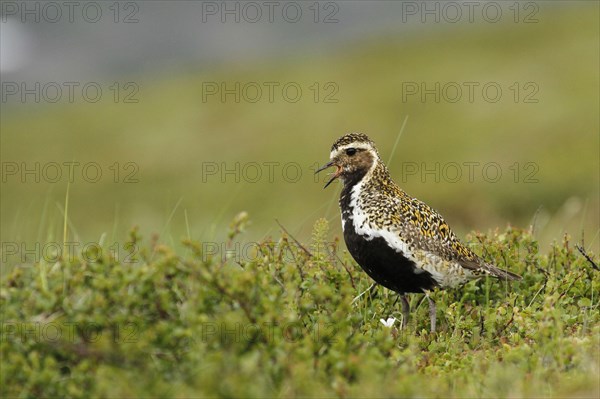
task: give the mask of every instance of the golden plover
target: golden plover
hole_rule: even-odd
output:
[[[421,201],[408,195],[393,181],[374,144],[365,134],[353,133],[342,136],[331,147],[330,161],[315,173],[331,167],[337,168],[325,187],[340,177],[344,185],[339,200],[344,238],[350,254],[367,274],[377,283],[400,294],[403,318],[402,327],[406,327],[410,309],[405,293],[426,293],[429,302],[431,331],[436,331],[436,305],[427,293],[434,289],[454,288],[476,278],[487,275],[506,280],[519,280],[520,276],[487,263],[459,241],[440,214]]]

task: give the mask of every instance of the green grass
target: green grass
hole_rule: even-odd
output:
[[[328,223],[322,219],[315,224],[312,241],[300,245],[287,235],[268,240],[240,257],[235,245],[247,221],[243,214],[232,223],[226,247],[232,249],[229,259],[207,254],[207,247],[200,242],[186,241],[187,250],[177,253],[170,248],[141,238],[134,230],[127,241],[137,254],[126,261],[105,251],[91,250],[72,258],[17,267],[2,278],[0,297],[2,307],[1,388],[2,397],[481,397],[599,397],[600,325],[598,272],[574,249],[567,237],[553,244],[548,253],[542,253],[530,232],[514,229],[469,237],[487,260],[525,276],[523,280],[514,284],[493,280],[474,281],[458,290],[436,292],[439,332],[428,334],[428,310],[420,295],[412,295],[413,315],[406,331],[385,327],[378,319],[401,318],[395,294],[382,288],[352,303],[353,298],[371,284],[369,279],[340,247],[340,242],[328,233]]]
[[[88,183],[79,177],[71,186],[69,218],[81,242],[95,241],[104,233],[115,241],[136,224],[144,233],[157,232],[164,242],[174,246],[188,234],[203,241],[222,238],[224,224],[240,210],[248,211],[254,220],[246,237],[255,241],[277,230],[275,217],[300,238],[309,238],[312,221],[319,217],[337,220],[335,187],[323,192],[323,180],[315,182],[310,167],[326,160],[333,140],[350,131],[364,131],[376,141],[384,160],[389,159],[403,120],[409,119],[389,166],[395,180],[408,192],[438,209],[460,236],[473,229],[484,230],[509,225],[527,227],[537,212],[536,236],[544,248],[566,231],[578,236],[584,231],[586,240],[598,252],[599,182],[598,59],[598,3],[584,1],[573,7],[541,6],[539,24],[452,24],[383,37],[372,37],[320,54],[302,53],[282,59],[271,59],[234,66],[229,64],[159,76],[129,76],[118,81],[134,81],[139,85],[138,104],[114,104],[108,94],[99,103],[3,105],[0,153],[4,162],[91,162],[99,162],[104,173],[99,183]],[[3,184],[1,237],[31,243],[49,239],[62,240],[62,215],[55,204],[65,205],[66,177],[56,184],[10,179]],[[280,82],[298,82],[307,94],[298,103],[201,101],[203,82]],[[494,104],[483,101],[450,103],[420,102],[418,97],[402,102],[402,82],[498,82],[504,90],[503,100]],[[465,177],[457,182],[401,175],[406,161],[433,167],[435,163],[495,162],[501,165],[504,177],[495,183],[484,180],[479,169],[472,183]],[[206,162],[224,163],[230,169],[238,162],[280,162],[273,182],[268,182],[266,167],[259,182],[209,177],[204,183],[201,166]],[[531,81],[539,85],[538,103],[512,102],[509,85]],[[308,86],[331,81],[339,86],[338,103],[314,102]],[[115,183],[109,166],[117,162],[122,166],[129,161],[139,166],[138,183]],[[302,167],[302,178],[294,184],[285,180],[281,174],[284,163],[293,161]],[[536,183],[524,183],[525,163],[537,164]],[[521,164],[521,175],[516,184],[510,165]],[[340,225],[331,223],[333,231],[340,232]]]

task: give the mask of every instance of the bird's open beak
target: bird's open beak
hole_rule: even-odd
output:
[[[331,175],[331,177],[324,187],[325,188],[326,188],[337,178],[341,175],[342,169],[339,165],[335,164],[334,161],[331,161],[319,168],[315,173],[316,174],[330,167],[334,166],[337,168],[336,172]]]

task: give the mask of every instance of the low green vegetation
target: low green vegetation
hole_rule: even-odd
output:
[[[400,308],[395,294],[382,288],[353,302],[353,298],[370,286],[370,280],[350,258],[323,218],[314,224],[311,243],[301,244],[285,233],[241,251],[237,245],[247,217],[242,213],[232,224],[229,236],[217,252],[213,243],[186,241],[182,251],[159,244],[155,239],[145,240],[133,229],[125,246],[132,249],[125,259],[99,246],[73,257],[16,266],[2,276],[0,299],[2,308],[1,371],[0,389],[3,397],[329,397],[600,397],[600,358],[598,297],[600,282],[595,266],[581,255],[567,236],[555,242],[547,252],[541,254],[530,232],[512,228],[467,237],[477,251],[489,261],[523,275],[523,280],[513,284],[487,279],[469,283],[461,289],[433,294],[438,306],[438,333],[428,333],[427,305],[419,294],[411,297],[413,312],[408,329],[400,331]],[[390,316],[399,319],[389,328],[380,321]]]

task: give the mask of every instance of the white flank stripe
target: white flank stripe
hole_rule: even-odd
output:
[[[417,273],[429,272],[434,280],[441,286],[453,285],[457,281],[450,281],[452,276],[444,275],[436,266],[442,263],[443,259],[436,255],[428,253],[422,258],[416,259],[409,246],[397,233],[388,230],[375,228],[371,225],[367,215],[362,209],[359,202],[360,193],[363,187],[363,182],[370,179],[376,164],[376,162],[362,179],[354,186],[351,192],[351,197],[350,206],[352,209],[352,222],[356,233],[363,236],[369,241],[375,238],[380,237],[384,239],[387,244],[397,252],[402,254],[416,265],[414,272]],[[342,228],[344,228],[344,221],[342,221]]]
[[[352,220],[356,233],[364,236],[368,241],[378,237],[384,238],[387,244],[397,252],[401,253],[409,259],[414,261],[408,245],[395,233],[387,230],[374,228],[370,225],[367,214],[361,209],[359,202],[359,197],[363,186],[363,182],[370,178],[377,162],[374,162],[371,168],[363,178],[352,188],[350,205],[352,209]]]
[[[410,247],[396,232],[374,227],[370,222],[367,215],[363,210],[360,203],[360,194],[364,186],[364,182],[370,179],[376,166],[379,161],[377,154],[373,152],[373,155],[376,160],[362,179],[352,188],[350,202],[350,206],[352,210],[350,217],[356,233],[362,236],[369,241],[379,237],[383,238],[388,245],[397,252],[400,253],[415,264],[414,273],[422,273],[426,272],[430,273],[433,279],[442,287],[455,287],[474,277],[473,273],[464,269],[459,263],[450,263],[439,256],[427,251],[420,251],[415,248],[416,252],[411,251]],[[345,222],[342,214],[342,228],[344,231],[345,226]],[[339,148],[336,153],[343,151],[347,146]],[[332,158],[335,154],[332,151]]]

